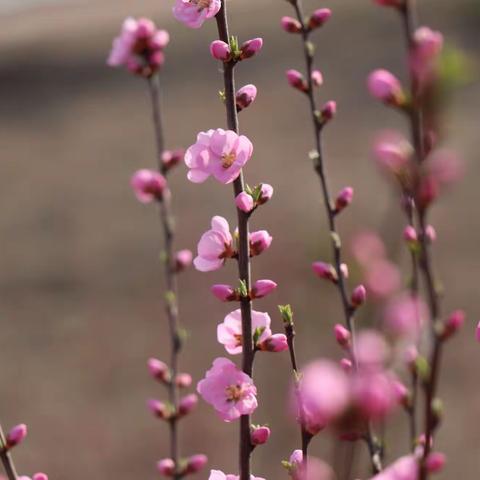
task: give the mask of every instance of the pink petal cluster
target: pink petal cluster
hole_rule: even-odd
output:
[[[348,375],[336,363],[326,360],[319,360],[309,364],[302,371],[302,375],[299,386],[299,393],[297,403],[297,414],[299,419],[303,418],[306,428],[311,434],[315,434],[322,430],[327,424],[340,416],[345,410],[349,404],[350,400],[350,387]]]
[[[233,249],[233,240],[227,220],[220,216],[214,216],[211,221],[211,229],[203,234],[197,246],[198,254],[193,262],[196,269],[203,272],[216,270],[222,267],[226,258],[230,257],[234,254]]]
[[[144,18],[136,19],[129,17],[124,21],[120,35],[114,40],[112,49],[107,61],[108,65],[114,67],[125,66],[133,73],[148,77],[157,71],[164,62],[164,55],[163,51],[169,41],[169,34],[164,30],[158,30],[152,20]]]
[[[226,358],[218,358],[214,360],[212,368],[206,372],[206,377],[199,382],[196,389],[206,402],[211,404],[215,409],[221,419],[227,422],[237,419],[242,415],[247,415],[252,413],[257,407],[257,402],[256,395],[257,391],[252,379],[246,374],[237,368],[235,364]]]
[[[198,134],[196,143],[189,147],[185,155],[185,162],[189,170],[188,175],[188,179],[194,183],[203,183],[211,174],[221,183],[228,184],[234,181],[239,175],[242,168],[248,161],[251,157],[253,152],[253,146],[249,139],[230,130],[217,129],[204,132]]]
[[[410,339],[418,339],[422,328],[425,322],[428,317],[427,312],[427,308],[423,301],[419,298],[413,298],[410,294],[404,293],[395,297],[389,301],[385,308],[384,315],[384,324],[387,330],[394,335]]]
[[[169,194],[167,181],[163,175],[153,170],[145,169],[136,171],[131,179],[131,185],[136,197],[140,202],[145,204],[150,203],[155,200],[162,200],[164,196]]]
[[[226,474],[223,472],[219,470],[211,470],[210,475],[208,480],[239,480],[240,476],[231,474]],[[251,475],[249,480],[265,480],[265,479]]]
[[[206,20],[212,18],[217,14],[221,7],[221,0],[175,0],[175,4],[173,8],[173,14],[176,19],[191,28],[197,29],[201,27]]]

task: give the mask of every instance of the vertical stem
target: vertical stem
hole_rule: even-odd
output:
[[[237,208],[239,238],[238,245],[238,265],[239,279],[244,282],[249,291],[251,283],[251,271],[250,260],[248,215]],[[247,375],[252,376],[254,355],[252,328],[252,307],[250,298],[241,298],[241,306],[243,348],[242,353],[242,369]],[[227,127],[239,134],[239,127],[235,97],[235,80],[234,73],[235,61],[224,62],[224,76],[225,102],[227,118]],[[250,460],[252,448],[250,437],[250,415],[242,415],[240,419],[240,447],[239,458],[240,480],[250,480]],[[222,0],[221,8],[216,17],[219,38],[229,44],[229,33],[226,1]],[[244,190],[243,171],[233,183],[235,197]]]
[[[342,261],[342,247],[336,224],[336,213],[331,201],[322,146],[322,137],[323,125],[317,109],[312,78],[313,64],[313,49],[310,43],[310,31],[305,23],[305,17],[301,0],[290,0],[302,29],[301,33],[306,67],[307,90],[306,94],[308,99],[312,121],[317,156],[315,165],[315,169],[320,181],[323,200],[331,237],[332,253],[334,264],[337,274],[338,280],[336,284],[343,312],[345,324],[351,333],[352,343],[352,362],[357,369],[357,363],[355,351],[355,331],[354,310],[350,303],[345,279],[341,269]],[[373,473],[378,473],[382,470],[381,451],[369,424],[366,435],[366,439],[371,458]]]
[[[2,428],[0,424],[0,457],[6,473],[8,480],[17,480],[18,476],[16,470],[10,451],[6,447],[6,439]]]
[[[170,195],[165,194],[159,205],[159,212],[164,238],[164,275],[166,287],[165,300],[165,307],[168,320],[171,343],[171,356],[170,360],[171,380],[168,386],[169,400],[176,412],[178,405],[178,388],[175,380],[178,372],[178,356],[182,346],[179,331],[178,308],[177,297],[178,293],[174,246],[174,220],[171,207]],[[148,81],[151,98],[153,120],[157,152],[158,169],[165,177],[167,173],[162,161],[162,157],[165,147],[161,112],[160,85],[158,75],[154,75]],[[170,455],[175,464],[176,472],[174,476],[175,480],[182,478],[178,471],[179,455],[179,450],[177,418],[175,414],[169,422],[170,438]]]

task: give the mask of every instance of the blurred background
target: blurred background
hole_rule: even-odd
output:
[[[216,95],[223,85],[218,63],[210,58],[207,46],[216,36],[214,21],[195,32],[175,22],[170,12],[172,2],[163,0],[78,0],[50,1],[0,0],[0,138],[2,167],[0,178],[0,420],[5,427],[24,421],[31,428],[27,443],[14,452],[20,472],[48,471],[52,479],[156,479],[155,461],[168,455],[166,426],[152,418],[144,405],[148,397],[164,398],[164,391],[147,376],[146,360],[150,355],[165,359],[169,350],[162,305],[162,277],[158,258],[162,239],[155,209],[137,204],[129,188],[129,177],[136,168],[154,166],[154,143],[145,81],[104,66],[112,41],[126,15],[149,16],[172,34],[162,77],[167,141],[171,149],[192,144],[197,131],[224,126],[224,111]],[[254,216],[253,228],[267,228],[274,237],[272,248],[254,262],[254,278],[273,278],[280,284],[277,293],[255,304],[257,309],[270,312],[276,330],[282,329],[275,305],[290,302],[295,310],[301,364],[319,356],[340,356],[330,333],[340,314],[334,290],[311,275],[310,262],[329,256],[329,244],[317,179],[306,155],[313,143],[305,99],[286,85],[284,70],[303,67],[298,38],[279,31],[279,17],[291,13],[288,3],[277,0],[231,1],[231,28],[241,39],[262,36],[266,44],[260,56],[238,67],[238,84],[255,83],[260,91],[255,105],[241,114],[242,131],[255,143],[255,154],[246,171],[250,184],[265,180],[276,188],[274,200]],[[404,78],[404,45],[398,20],[392,11],[374,6],[370,0],[307,1],[307,10],[325,6],[335,10],[331,22],[318,35],[318,65],[325,77],[321,98],[338,100],[339,115],[325,135],[327,161],[334,191],[349,183],[356,190],[355,204],[341,217],[340,228],[345,240],[362,228],[386,229],[390,238],[399,237],[404,222],[390,202],[391,192],[370,160],[371,141],[378,128],[405,126],[401,117],[370,99],[364,81],[371,69],[383,66]],[[437,269],[446,286],[445,310],[464,306],[470,319],[446,351],[441,384],[447,414],[436,447],[449,455],[448,467],[438,478],[478,478],[480,470],[480,400],[477,361],[480,351],[473,334],[478,315],[478,290],[480,229],[478,211],[480,83],[473,81],[456,93],[448,118],[449,144],[464,157],[468,173],[460,185],[437,204],[433,217],[439,236],[434,252]],[[291,374],[287,354],[263,355],[258,357],[255,376],[261,387],[255,421],[269,424],[274,432],[271,442],[254,453],[254,474],[270,479],[287,476],[279,464],[298,444],[297,431],[286,414],[285,397]],[[211,298],[209,283],[231,282],[235,274],[231,266],[210,275],[191,270],[181,276],[181,318],[191,335],[181,360],[182,368],[200,379],[214,357],[225,354],[215,340],[216,326],[231,309]],[[234,221],[231,190],[213,181],[197,186],[188,183],[183,165],[171,176],[178,230],[177,247],[193,249],[214,213]],[[237,424],[222,424],[204,403],[181,424],[183,453],[207,453],[210,467],[236,473]],[[476,0],[422,0],[421,21],[444,33],[449,42],[477,60],[480,52],[480,3]],[[389,435],[388,457],[407,449],[407,433],[396,425]],[[314,442],[313,453],[330,460],[335,451],[326,434]],[[408,269],[407,257],[392,245],[391,252]],[[358,461],[356,474],[365,476],[364,462]],[[400,412],[393,425],[405,420]],[[362,445],[356,455],[366,455]]]

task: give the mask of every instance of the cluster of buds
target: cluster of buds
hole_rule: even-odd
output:
[[[196,473],[202,470],[206,465],[208,461],[207,457],[202,454],[196,454],[186,459],[181,459],[178,463],[178,467],[171,458],[166,458],[157,462],[157,469],[159,473],[166,477],[170,477],[181,478],[187,475]]]
[[[286,16],[282,17],[281,21],[281,25],[282,29],[288,33],[307,33],[307,34],[316,29],[323,26],[330,18],[332,14],[331,10],[327,8],[322,8],[314,11],[306,20],[303,24],[300,20],[292,17]]]
[[[107,64],[113,67],[125,66],[130,72],[143,77],[149,78],[158,71],[165,61],[164,50],[169,42],[169,35],[167,31],[163,30],[159,30],[151,20],[145,18],[135,19],[130,17],[124,21],[120,35],[114,40],[112,49]]]
[[[273,187],[266,183],[262,183],[252,188],[247,185],[245,190],[236,196],[235,201],[237,208],[241,210],[246,213],[252,213],[257,207],[266,203],[270,200],[273,194]]]
[[[230,43],[227,43],[221,40],[215,40],[210,45],[210,53],[214,59],[224,62],[233,62],[235,63],[252,57],[258,53],[263,47],[263,39],[259,37],[245,41],[243,44],[239,45],[237,37],[230,37]]]
[[[273,281],[268,279],[264,279],[258,280],[253,284],[249,292],[244,283],[240,281],[240,286],[237,288],[227,284],[216,284],[211,287],[211,291],[214,296],[223,302],[239,301],[243,298],[257,299],[262,298],[270,294],[277,288],[277,284]]]

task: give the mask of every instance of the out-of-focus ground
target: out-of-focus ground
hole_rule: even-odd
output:
[[[125,15],[150,16],[172,33],[164,75],[166,133],[170,147],[189,146],[198,130],[224,126],[224,112],[216,97],[222,81],[217,64],[209,57],[207,45],[216,35],[213,21],[194,32],[173,21],[168,0],[102,0],[43,7],[0,17],[0,120],[1,124],[0,227],[0,418],[5,426],[24,421],[31,427],[28,442],[14,453],[21,472],[48,471],[55,480],[157,478],[154,461],[167,455],[167,428],[152,418],[144,406],[146,398],[164,394],[148,377],[144,362],[151,355],[167,358],[168,344],[162,307],[159,229],[155,209],[138,205],[129,189],[129,177],[135,169],[155,164],[148,99],[143,81],[104,67],[111,41]],[[323,355],[339,356],[330,332],[340,313],[333,290],[313,277],[309,262],[329,255],[328,235],[319,201],[319,188],[306,153],[311,147],[311,132],[304,99],[286,86],[284,69],[302,66],[298,39],[279,31],[279,17],[290,12],[287,1],[231,1],[232,30],[244,39],[260,35],[266,40],[261,56],[238,67],[238,84],[255,83],[260,91],[255,105],[241,115],[242,128],[255,144],[255,156],[246,169],[249,182],[268,181],[276,187],[275,200],[255,215],[253,227],[269,229],[275,239],[270,251],[254,261],[254,277],[278,280],[278,292],[256,306],[271,312],[277,330],[281,328],[275,304],[291,302],[296,312],[300,361]],[[338,100],[339,116],[325,134],[329,173],[335,189],[350,183],[356,188],[355,203],[339,222],[345,238],[361,228],[389,225],[390,236],[400,235],[402,221],[388,200],[390,192],[373,167],[368,151],[375,131],[388,126],[404,126],[400,117],[368,98],[364,78],[374,67],[385,66],[403,77],[401,28],[394,14],[365,0],[309,2],[308,7],[330,6],[336,14],[319,36],[318,60],[325,77],[322,98]],[[445,309],[464,306],[470,318],[463,331],[447,348],[441,382],[446,414],[436,447],[450,456],[443,478],[477,479],[480,471],[480,391],[477,366],[480,346],[473,341],[474,323],[478,317],[480,257],[478,129],[480,118],[480,84],[472,83],[455,95],[448,122],[451,143],[465,158],[468,174],[459,186],[436,206],[433,220],[440,236],[435,248],[436,267],[446,286]],[[256,421],[270,423],[274,433],[271,443],[255,451],[254,472],[269,479],[285,477],[279,461],[298,445],[296,429],[286,418],[285,395],[290,376],[287,355],[260,355],[255,374],[261,389]],[[222,351],[215,339],[215,328],[230,308],[215,301],[208,292],[210,282],[233,281],[233,268],[207,275],[190,271],[181,277],[181,315],[191,335],[181,365],[198,379]],[[178,217],[178,247],[193,249],[213,214],[222,214],[234,223],[231,190],[212,181],[197,186],[187,183],[183,166],[172,177],[175,210]],[[236,473],[237,425],[219,423],[211,408],[202,403],[197,412],[182,423],[184,453],[207,452],[213,467]],[[480,10],[477,0],[423,0],[421,18],[446,34],[448,40],[478,59]],[[407,449],[407,433],[400,429],[390,440],[390,453]],[[314,452],[328,459],[333,445],[326,440],[315,441]]]

